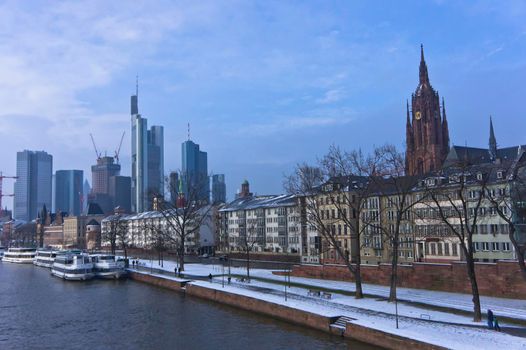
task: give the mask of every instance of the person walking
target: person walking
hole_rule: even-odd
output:
[[[497,317],[494,317],[494,328],[495,330],[500,332],[501,330],[500,326],[499,325]]]
[[[494,318],[494,314],[493,314],[492,310],[488,309],[487,312],[487,321],[488,327],[489,329],[493,329]]]
[[[210,273],[208,277],[209,277],[209,281],[212,282],[212,274]]]

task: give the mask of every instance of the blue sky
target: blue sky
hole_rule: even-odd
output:
[[[452,143],[486,147],[488,140],[488,118],[492,114],[499,146],[508,146],[526,142],[523,100],[526,96],[526,3],[519,1],[496,2],[482,1],[443,1],[139,1],[33,2],[5,1],[0,4],[0,145],[0,170],[8,174],[15,174],[16,151],[24,149],[45,150],[54,155],[54,170],[82,168],[91,183],[90,165],[96,160],[88,133],[93,133],[99,148],[112,154],[124,129],[127,135],[121,153],[124,174],[130,173],[129,96],[134,92],[136,73],[140,78],[139,109],[150,123],[165,126],[165,171],[180,169],[180,144],[186,139],[187,123],[191,123],[191,138],[209,153],[209,171],[226,174],[228,198],[232,199],[242,180],[248,179],[254,192],[261,194],[282,192],[282,177],[299,161],[313,162],[334,143],[346,149],[362,148],[366,150],[386,142],[402,147],[405,140],[405,102],[417,86],[420,42],[424,45],[431,83],[445,99]],[[10,192],[13,182],[5,182],[4,192]]]

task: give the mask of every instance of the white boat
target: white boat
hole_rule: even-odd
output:
[[[92,260],[94,267],[94,272],[96,277],[108,279],[118,279],[126,275],[125,265],[123,261],[118,261],[114,255],[106,254],[93,254],[89,256],[93,259]]]
[[[2,261],[6,262],[17,263],[33,263],[33,260],[36,254],[36,248],[9,248],[7,252],[5,252]]]
[[[36,250],[36,255],[33,262],[36,266],[51,268],[55,259],[57,252],[53,250]]]
[[[52,275],[68,280],[87,280],[94,277],[93,268],[93,264],[88,254],[71,254],[58,254],[55,258],[51,270]]]

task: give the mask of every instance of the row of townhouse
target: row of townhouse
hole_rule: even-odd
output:
[[[243,251],[248,248],[253,251],[279,253],[299,254],[303,263],[342,263],[342,256],[337,253],[327,236],[332,236],[343,252],[343,258],[355,262],[359,259],[363,264],[374,264],[390,262],[394,253],[393,240],[398,240],[396,252],[399,263],[428,262],[446,262],[466,260],[459,239],[448,224],[458,227],[460,218],[452,214],[446,223],[440,216],[439,209],[452,211],[452,204],[461,207],[460,195],[465,199],[467,212],[460,217],[464,220],[472,220],[477,209],[477,220],[473,237],[474,257],[476,261],[485,262],[517,258],[509,237],[509,223],[505,220],[512,217],[511,187],[515,182],[512,167],[517,166],[517,162],[504,162],[464,167],[451,167],[423,177],[373,178],[352,176],[332,178],[320,187],[314,196],[291,195],[259,196],[250,195],[239,198],[219,209],[219,236],[223,251]],[[435,202],[430,193],[442,198]],[[479,195],[482,201],[477,206]]]
[[[301,249],[302,235],[301,212],[299,204],[299,197],[292,195],[278,195],[260,196],[248,195],[239,198],[223,206],[219,211],[219,235],[221,243],[221,250],[227,252],[251,250],[257,252],[264,252],[300,254]]]
[[[163,241],[166,249],[174,249],[179,243],[179,236],[175,232],[173,220],[177,220],[177,216],[168,212],[176,209],[171,209],[167,212],[151,211],[128,215],[118,212],[101,220],[101,227],[102,247],[109,246],[108,238],[115,232],[120,230],[119,234],[124,234],[126,246],[136,248],[151,249],[158,244],[160,237]],[[207,206],[202,208],[201,212],[204,217],[198,230],[194,230],[192,227],[188,226],[189,233],[187,235],[184,244],[186,254],[205,253],[209,253],[213,252],[216,242],[214,233],[216,229],[215,224],[214,215],[216,208]]]

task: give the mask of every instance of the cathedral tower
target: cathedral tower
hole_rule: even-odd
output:
[[[421,58],[419,70],[419,84],[416,89],[411,98],[411,111],[407,102],[406,131],[406,175],[421,175],[441,168],[444,161],[449,151],[449,134],[444,101],[443,99],[441,107],[438,93],[432,87],[429,80],[427,66],[424,57],[423,46],[421,46]]]

